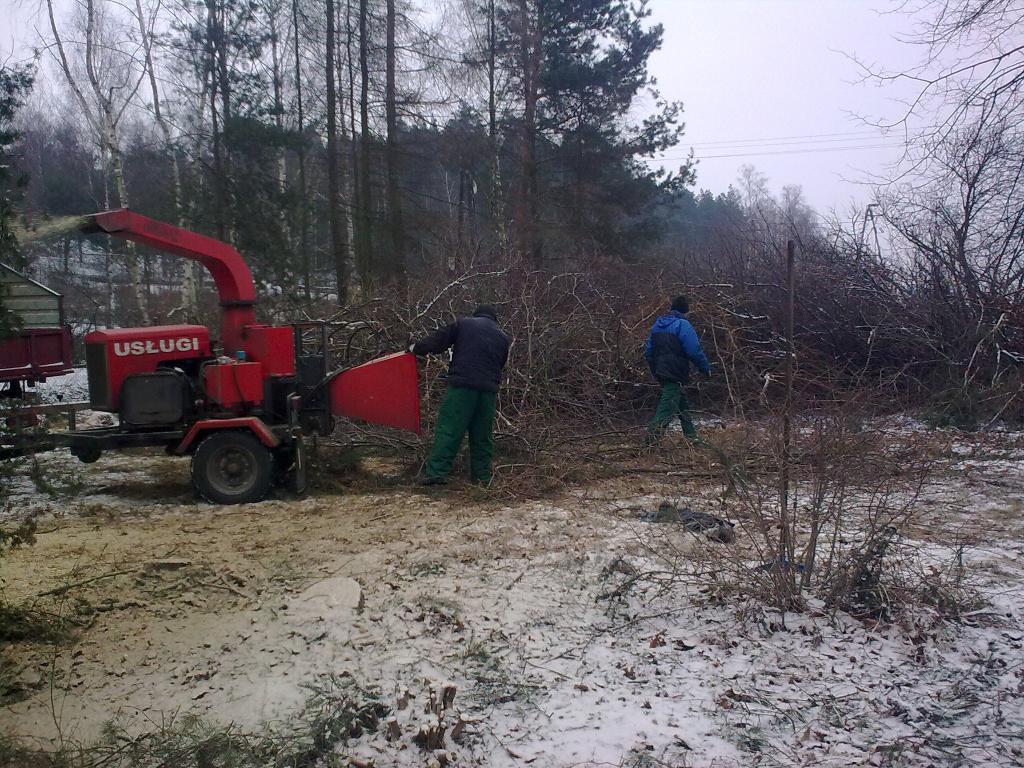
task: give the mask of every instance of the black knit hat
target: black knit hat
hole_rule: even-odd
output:
[[[676,296],[671,303],[671,309],[685,315],[689,310],[689,304],[687,298],[684,296]]]
[[[491,304],[479,304],[473,314],[474,317],[487,317],[497,322],[497,311],[495,306]]]

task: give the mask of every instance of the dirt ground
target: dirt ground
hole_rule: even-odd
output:
[[[164,727],[187,714],[252,732],[298,723],[310,693],[344,675],[376,690],[404,733],[392,742],[373,735],[338,745],[337,750],[382,765],[427,765],[430,755],[412,743],[431,690],[450,683],[467,735],[449,746],[458,765],[1009,765],[1024,760],[1022,641],[1024,634],[1024,450],[1015,436],[950,441],[951,468],[925,497],[919,543],[930,547],[937,526],[957,526],[972,533],[968,558],[991,605],[977,621],[935,628],[923,639],[813,612],[792,619],[784,629],[751,618],[749,605],[712,605],[687,587],[669,596],[645,590],[613,605],[607,598],[619,562],[649,562],[651,524],[640,515],[671,494],[696,509],[716,512],[720,486],[709,481],[626,477],[557,493],[543,500],[509,501],[506,493],[462,487],[427,491],[400,484],[390,487],[328,478],[304,499],[279,498],[243,507],[215,507],[192,500],[187,462],[152,453],[116,454],[84,467],[54,452],[40,458],[44,477],[58,477],[58,485],[41,491],[28,462],[17,467],[12,513],[40,512],[38,542],[0,560],[3,596],[73,619],[73,638],[58,643],[12,643],[4,651],[13,685],[0,709],[0,731],[44,748],[93,742],[111,719],[131,734]],[[673,536],[676,552],[697,544],[682,530]],[[943,695],[966,703],[939,713]],[[364,476],[393,469],[366,463]]]

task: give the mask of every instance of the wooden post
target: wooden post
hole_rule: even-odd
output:
[[[789,239],[787,248],[786,338],[785,391],[782,432],[782,451],[780,473],[780,529],[779,557],[785,559],[785,564],[779,563],[784,574],[795,567],[789,515],[789,493],[792,440],[791,429],[795,347],[794,342],[795,272],[795,242]],[[787,579],[787,584],[792,582],[792,573]]]

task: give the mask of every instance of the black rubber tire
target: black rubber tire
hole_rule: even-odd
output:
[[[191,473],[193,485],[199,496],[212,503],[225,504],[240,504],[260,501],[268,494],[273,481],[273,455],[253,434],[236,431],[221,431],[212,433],[201,442],[192,458]]]
[[[98,461],[101,456],[102,452],[99,448],[92,446],[74,448],[72,451],[72,455],[79,459],[80,462],[88,464]]]

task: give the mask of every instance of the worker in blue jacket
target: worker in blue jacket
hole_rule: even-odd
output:
[[[670,312],[656,319],[646,341],[645,358],[653,376],[662,386],[661,396],[653,418],[649,423],[647,431],[647,441],[649,445],[657,441],[674,418],[678,416],[685,437],[693,444],[701,443],[689,412],[689,403],[683,388],[688,382],[691,361],[708,380],[711,375],[710,364],[702,349],[695,330],[685,316],[690,309],[686,296],[678,296],[672,300]]]

